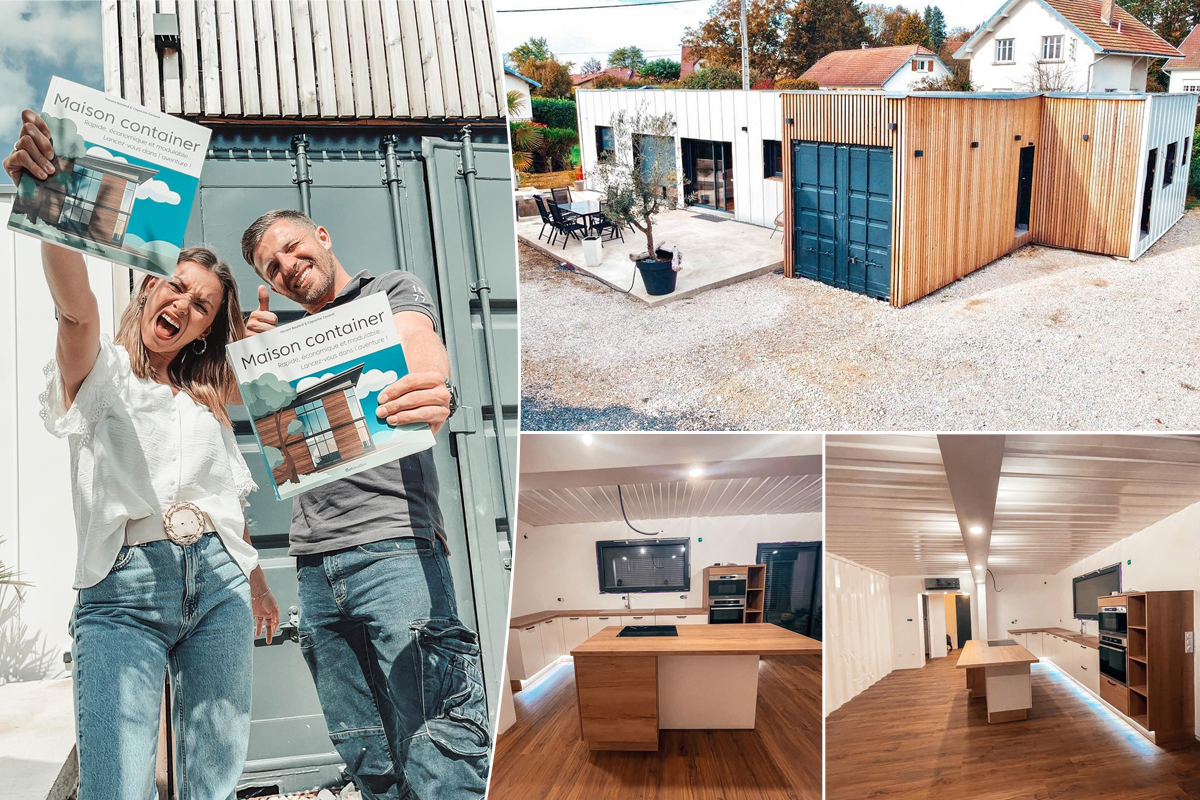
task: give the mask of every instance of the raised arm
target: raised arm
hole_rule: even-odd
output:
[[[99,352],[99,316],[97,300],[91,290],[84,261],[79,253],[43,242],[41,249],[44,272],[58,313],[58,327],[56,357],[64,383],[64,400],[68,408],[92,368]],[[23,173],[27,171],[38,180],[44,180],[55,172],[49,128],[36,112],[26,109],[22,114],[22,127],[14,150],[3,161],[3,168],[16,185],[20,183]]]
[[[448,354],[429,317],[419,311],[403,311],[393,314],[409,373],[379,394],[379,415],[393,426],[417,422],[427,422],[436,435],[449,416],[450,394],[444,382],[451,375]]]

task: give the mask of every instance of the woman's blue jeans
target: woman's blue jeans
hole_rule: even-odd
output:
[[[485,794],[491,736],[481,675],[479,638],[459,620],[449,567],[441,547],[423,538],[396,538],[320,555],[300,556],[297,561],[300,602],[299,644],[315,681],[330,737],[366,800],[477,800]]]
[[[185,548],[164,540],[121,550],[109,574],[95,586],[80,590],[72,619],[75,703],[80,774],[79,800],[150,800],[155,797],[154,771],[165,674],[170,675],[178,800],[230,800],[246,759],[249,735],[252,657],[252,620],[249,584],[244,574],[215,535],[207,535]]]

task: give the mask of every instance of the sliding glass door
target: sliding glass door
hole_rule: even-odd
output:
[[[767,566],[763,620],[818,640],[822,638],[821,607],[821,542],[791,542],[787,543],[760,543],[757,547],[757,563]]]
[[[734,211],[734,194],[732,160],[732,146],[730,142],[683,139],[682,144],[686,183],[685,189],[689,204],[730,212]]]

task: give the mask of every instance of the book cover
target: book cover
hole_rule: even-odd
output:
[[[41,114],[51,134],[55,172],[42,182],[23,173],[8,221],[9,228],[49,242],[159,276],[173,275],[197,189],[210,134],[206,128],[57,77],[53,77]]]
[[[376,417],[378,393],[408,372],[387,296],[378,292],[227,346],[227,352],[277,495],[281,500],[352,474],[434,446],[434,438],[427,422],[395,427]]]

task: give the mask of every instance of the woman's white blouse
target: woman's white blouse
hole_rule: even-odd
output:
[[[150,517],[158,519],[174,502],[190,501],[209,516],[226,549],[248,576],[257,564],[257,551],[243,540],[245,498],[257,487],[240,452],[233,432],[182,391],[173,395],[170,387],[134,375],[126,350],[103,336],[95,364],[68,409],[64,407],[62,380],[56,360],[45,366],[48,384],[42,398],[44,423],[52,434],[69,440],[78,549],[74,589],[91,587],[107,576],[124,542],[126,521]]]

